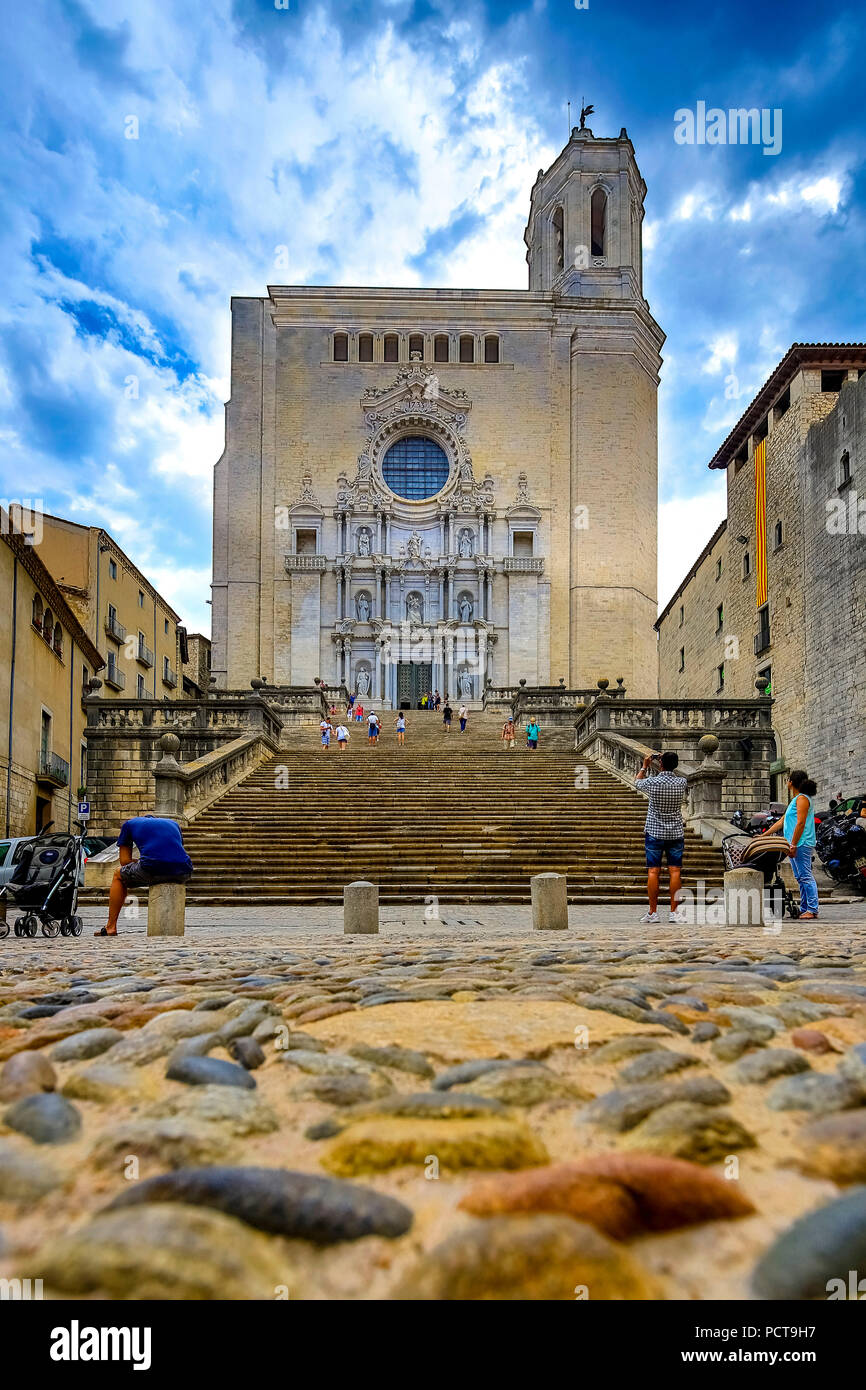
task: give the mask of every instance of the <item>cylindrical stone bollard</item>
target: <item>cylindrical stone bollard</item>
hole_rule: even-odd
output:
[[[151,885],[148,891],[147,924],[147,936],[183,936],[185,908],[186,888],[184,883],[165,883]]]
[[[764,876],[762,872],[747,868],[738,868],[724,873],[725,911],[726,924],[730,926],[762,926],[764,921]]]
[[[568,929],[567,903],[567,876],[554,873],[543,873],[531,877],[532,929]]]
[[[368,881],[356,881],[345,885],[343,894],[344,910],[344,934],[360,933],[374,934],[379,932],[379,897],[378,886]]]

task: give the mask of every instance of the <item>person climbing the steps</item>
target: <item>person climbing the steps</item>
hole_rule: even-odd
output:
[[[328,750],[330,746],[331,733],[333,732],[331,723],[327,718],[323,718],[320,723],[321,745],[323,749]]]
[[[398,745],[402,746],[405,741],[405,737],[406,723],[405,716],[401,710],[396,719],[395,723]]]
[[[342,723],[336,728],[336,735],[339,748],[342,754],[346,751],[349,738],[350,737],[348,728]]]

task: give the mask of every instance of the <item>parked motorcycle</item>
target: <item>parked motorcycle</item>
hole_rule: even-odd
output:
[[[784,815],[786,807],[780,803],[770,803],[769,808],[766,810],[747,815],[742,808],[738,808],[731,817],[731,823],[748,835],[753,836],[761,833]]]
[[[816,817],[816,851],[825,871],[835,882],[848,884],[855,892],[866,896],[866,827],[847,808],[848,802],[843,802],[836,806],[818,822]]]

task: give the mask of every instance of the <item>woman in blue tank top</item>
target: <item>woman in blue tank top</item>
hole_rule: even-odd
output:
[[[812,872],[812,854],[816,841],[813,799],[817,790],[815,782],[802,770],[794,770],[789,774],[788,783],[791,799],[783,817],[764,833],[772,833],[781,830],[791,847],[789,853],[792,863],[792,870],[800,888],[801,906],[801,919],[817,919],[819,908],[817,885]]]

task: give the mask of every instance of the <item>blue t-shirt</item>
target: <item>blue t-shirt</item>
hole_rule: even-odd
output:
[[[192,870],[192,863],[185,850],[180,829],[175,822],[167,818],[151,817],[135,817],[122,824],[117,840],[118,847],[130,847],[134,844],[139,849],[141,866],[147,869],[168,869],[176,872]]]

